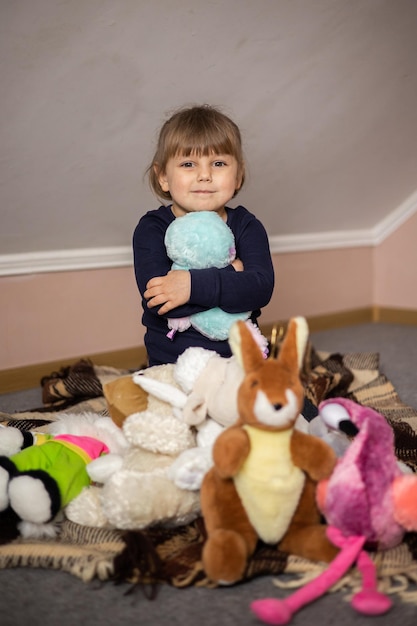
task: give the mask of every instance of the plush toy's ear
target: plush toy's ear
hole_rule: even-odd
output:
[[[110,415],[113,421],[117,426],[121,427],[125,419],[130,415],[141,411],[145,411],[148,405],[148,395],[146,391],[133,382],[131,374],[113,380],[103,385],[103,393],[105,397]]]
[[[307,323],[304,317],[295,317],[290,320],[288,326],[287,331],[279,352],[278,360],[283,367],[290,371],[301,370],[308,341],[308,336],[309,332]],[[261,349],[255,340],[252,334],[244,322],[238,321],[231,327],[229,337],[229,343],[233,353],[246,373],[254,370],[262,365],[264,361]]]
[[[260,367],[264,362],[263,355],[259,345],[256,342],[251,332],[244,321],[237,321],[231,328],[229,334],[229,342],[232,352],[246,373],[248,373]]]
[[[208,416],[208,404],[206,398],[200,394],[192,392],[188,397],[185,405],[183,409],[183,419],[186,424],[191,425],[197,425],[203,423]]]
[[[295,317],[290,320],[288,326],[286,334],[281,346],[278,357],[278,360],[285,369],[294,370],[296,366],[299,372],[301,371],[309,335],[307,321],[302,317]]]
[[[187,395],[182,391],[173,385],[159,380],[144,376],[142,372],[137,372],[132,378],[134,383],[141,387],[146,392],[162,401],[167,403],[176,408],[181,409],[185,406],[187,399]]]

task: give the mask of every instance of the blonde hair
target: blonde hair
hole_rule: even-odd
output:
[[[187,156],[194,153],[200,156],[207,156],[213,153],[233,156],[238,164],[238,172],[241,183],[240,188],[235,190],[235,195],[243,184],[245,176],[245,168],[240,130],[234,122],[219,110],[209,105],[200,105],[180,109],[171,116],[163,125],[159,134],[156,150],[150,166],[147,170],[150,186],[157,197],[166,200],[171,200],[171,193],[163,191],[159,183],[159,176],[164,173],[169,159],[178,155]]]

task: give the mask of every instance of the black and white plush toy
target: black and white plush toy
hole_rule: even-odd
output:
[[[56,532],[54,522],[58,514],[87,486],[91,484],[91,479],[87,468],[90,463],[104,454],[118,462],[120,455],[127,447],[127,442],[121,429],[117,427],[111,419],[93,414],[74,415],[68,413],[48,427],[48,433],[23,432],[13,427],[0,427],[0,518],[2,529],[7,528],[3,542],[20,533],[25,536],[53,536]]]

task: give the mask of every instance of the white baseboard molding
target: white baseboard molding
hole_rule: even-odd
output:
[[[111,247],[84,249],[54,250],[0,255],[0,276],[7,276],[28,274],[111,268],[131,266],[133,262],[133,254],[130,246]],[[417,210],[417,191],[387,217],[374,227],[368,230],[353,230],[274,236],[270,236],[269,241],[272,254],[292,253],[347,248],[372,247],[380,244],[414,214]]]
[[[18,254],[0,255],[0,276],[59,272],[122,267],[132,265],[133,257],[131,247],[115,247],[65,250],[53,250],[41,252],[34,252]]]

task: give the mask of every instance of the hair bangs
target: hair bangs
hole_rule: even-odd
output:
[[[187,157],[193,154],[200,156],[209,156],[213,154],[224,155],[231,155],[239,162],[242,160],[240,146],[236,146],[233,140],[223,129],[215,128],[203,128],[199,127],[194,129],[189,127],[179,130],[176,137],[172,137],[170,144],[167,148],[168,158],[179,156],[183,156]]]

